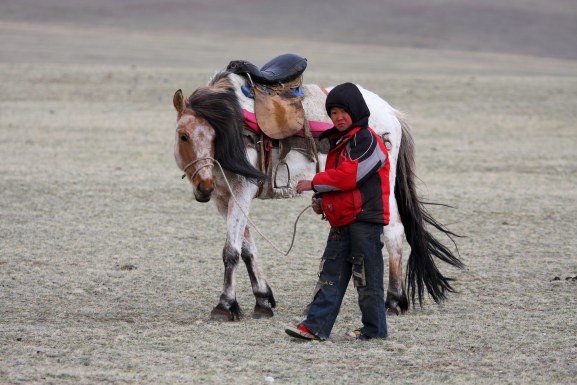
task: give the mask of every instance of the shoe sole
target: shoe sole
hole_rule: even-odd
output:
[[[313,334],[302,331],[297,328],[290,326],[285,329],[285,332],[290,336],[296,338],[307,340],[319,340],[319,338]]]

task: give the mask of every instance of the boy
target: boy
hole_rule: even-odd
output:
[[[313,207],[318,214],[324,213],[331,226],[326,247],[322,257],[321,270],[316,292],[305,320],[296,326],[290,325],[284,330],[292,337],[313,340],[324,340],[329,338],[351,276],[358,293],[358,301],[362,316],[363,327],[346,333],[345,338],[349,340],[364,340],[387,337],[386,312],[384,298],[384,265],[382,251],[383,226],[389,223],[389,162],[387,150],[379,136],[368,127],[370,112],[359,89],[353,83],[345,83],[334,87],[327,96],[325,107],[335,127],[322,134],[321,138],[328,138],[330,146],[324,171],[315,175],[312,180],[300,180],[296,187],[297,192],[314,190]]]

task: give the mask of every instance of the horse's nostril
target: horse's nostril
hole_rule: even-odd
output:
[[[201,184],[199,184],[197,188],[198,188],[198,190],[204,194],[210,194],[214,190],[214,186],[213,185],[207,186],[205,186]]]

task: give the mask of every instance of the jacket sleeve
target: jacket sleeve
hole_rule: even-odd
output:
[[[323,172],[316,174],[313,180],[313,187],[316,192],[345,191],[352,190],[363,183],[372,175],[376,173],[386,163],[387,155],[383,150],[376,136],[368,129],[363,129],[353,136],[347,145],[346,149],[348,156],[346,160],[341,157],[336,168],[327,170]]]

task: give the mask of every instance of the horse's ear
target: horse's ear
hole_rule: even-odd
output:
[[[182,92],[181,89],[180,89],[175,92],[173,99],[173,104],[175,108],[179,115],[180,115],[184,112],[185,108],[185,100]]]

